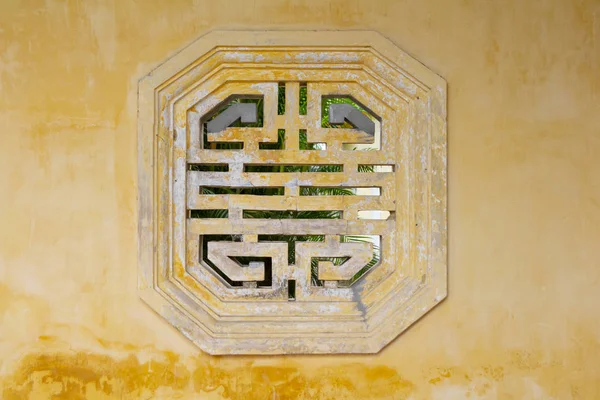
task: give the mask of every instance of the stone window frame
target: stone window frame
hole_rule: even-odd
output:
[[[204,351],[215,354],[361,353],[377,352],[447,296],[446,125],[446,82],[378,33],[367,31],[212,31],[176,54],[139,81],[138,114],[139,119],[138,132],[139,242],[138,253],[139,271],[138,288],[141,298]],[[160,93],[167,83],[185,76],[201,56],[218,46],[240,47],[255,46],[323,46],[324,42],[329,47],[365,47],[391,61],[403,78],[393,84],[409,97],[414,107],[411,117],[419,120],[418,126],[427,130],[427,147],[421,160],[415,160],[418,179],[423,179],[426,184],[422,206],[417,207],[415,232],[424,242],[411,250],[421,266],[408,272],[417,288],[399,309],[389,310],[391,317],[386,325],[367,335],[350,335],[331,339],[304,335],[282,338],[265,331],[262,339],[226,336],[214,337],[210,330],[200,326],[189,317],[189,304],[170,298],[157,287],[157,274],[177,263],[186,261],[168,259],[173,245],[186,239],[169,236],[173,221],[169,219],[171,203],[165,197],[178,195],[171,192],[172,176],[168,173],[171,163],[178,161],[171,156],[174,130],[157,122],[169,111],[157,108],[159,96],[173,96],[173,93]]]

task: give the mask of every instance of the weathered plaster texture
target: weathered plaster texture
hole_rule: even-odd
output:
[[[265,398],[368,399],[600,399],[600,174],[600,97],[599,3],[595,1],[376,1],[145,1],[50,1],[3,1],[0,6],[0,392],[2,399],[91,398],[168,398],[261,399]],[[213,357],[202,354],[140,301],[136,292],[136,97],[137,79],[166,57],[206,31],[218,27],[253,29],[376,29],[448,81],[449,298],[376,356],[248,357]]]

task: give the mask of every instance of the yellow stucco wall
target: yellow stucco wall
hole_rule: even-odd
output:
[[[132,1],[6,1],[0,2],[0,399],[92,398],[329,399],[600,399],[600,2],[592,0],[428,1],[359,0]],[[136,80],[162,60],[211,28],[330,29],[377,29],[448,81],[449,187],[449,298],[376,356],[210,357],[200,352],[138,299],[136,285]]]

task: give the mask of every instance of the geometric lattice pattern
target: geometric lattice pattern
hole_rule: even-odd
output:
[[[199,39],[139,81],[140,295],[151,307],[206,352],[214,354],[375,353],[446,296],[446,139],[445,82],[378,34],[370,32],[214,32]]]

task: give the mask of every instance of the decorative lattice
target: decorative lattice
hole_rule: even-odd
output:
[[[140,83],[140,289],[144,300],[203,349],[212,353],[281,353],[376,352],[445,296],[445,83],[378,35],[362,32],[359,47],[353,34],[282,33],[211,33],[163,64]],[[271,47],[247,46],[269,37]]]

